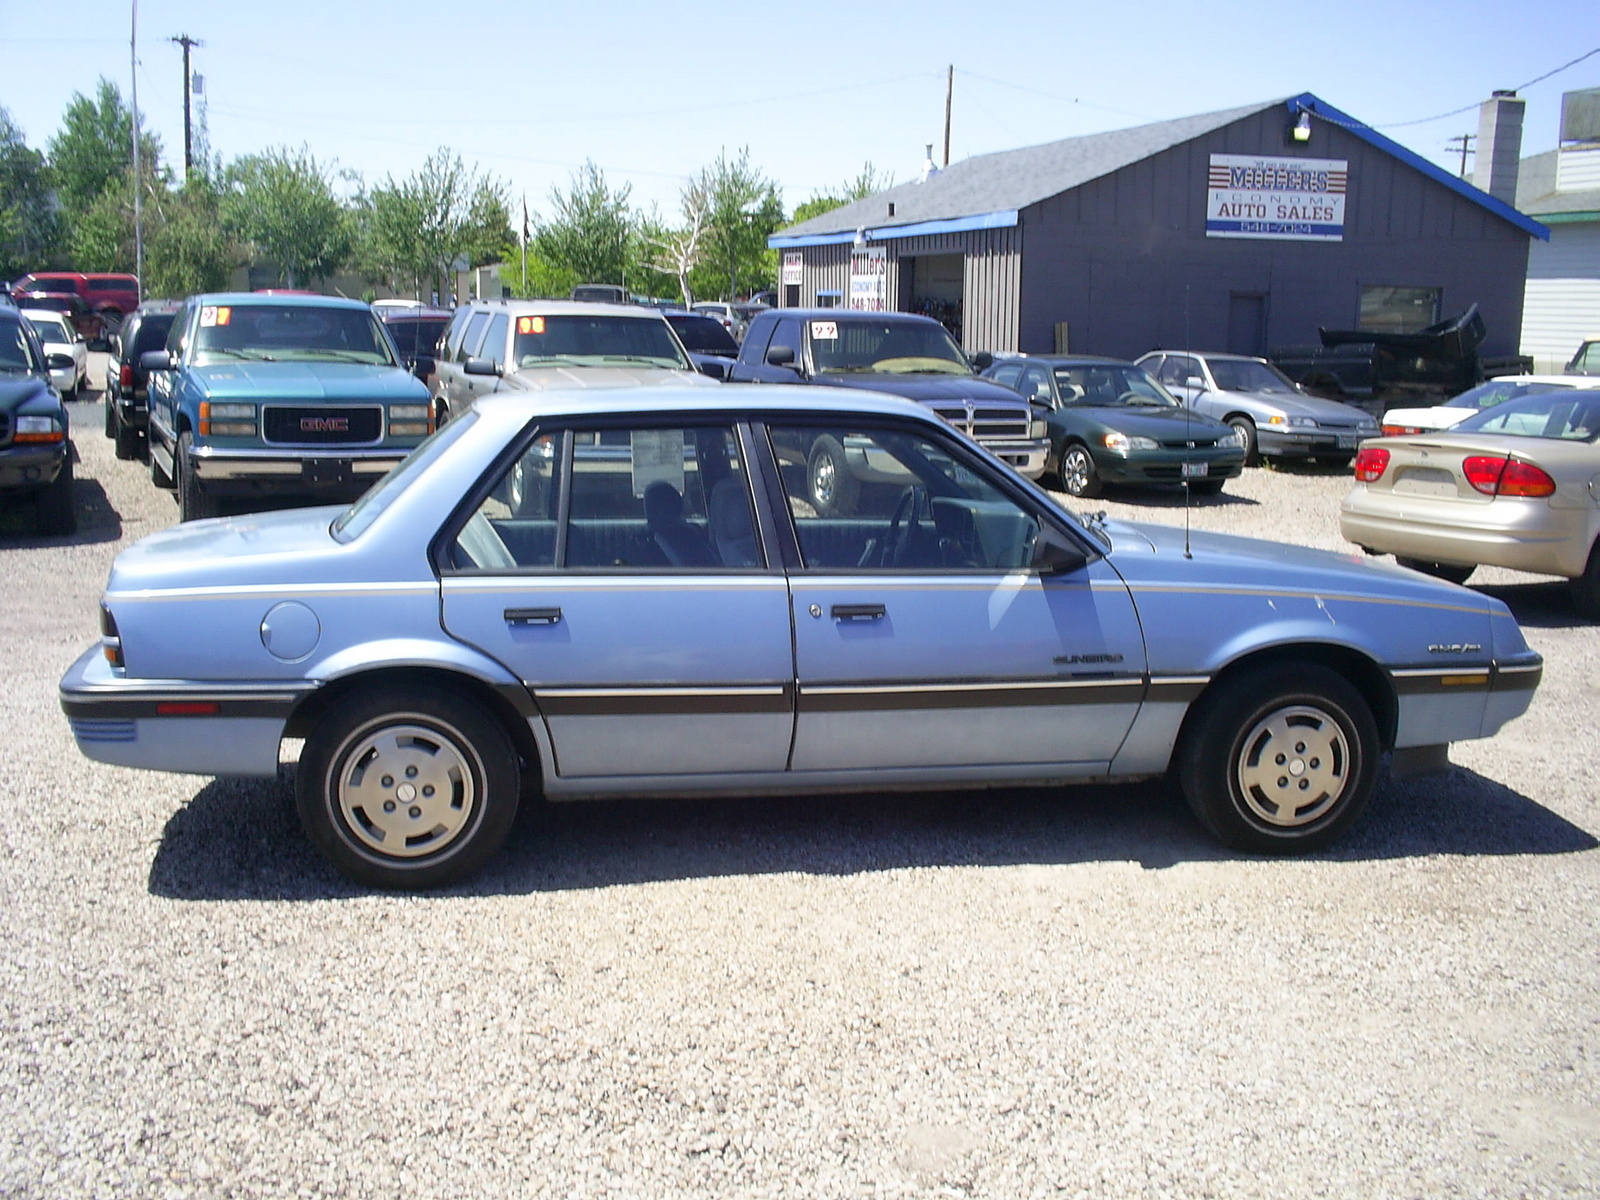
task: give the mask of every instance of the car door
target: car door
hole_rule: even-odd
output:
[[[164,447],[170,457],[176,442],[177,412],[181,404],[180,390],[184,379],[183,362],[197,305],[191,301],[184,306],[169,328],[165,348],[172,364],[172,369],[149,372],[146,383],[150,442],[153,450],[156,446]]]
[[[784,770],[793,727],[792,654],[787,585],[781,568],[770,568],[754,512],[746,439],[732,422],[684,425],[665,419],[637,419],[541,431],[524,453],[484,493],[441,564],[444,626],[452,635],[485,651],[519,675],[540,708],[554,753],[553,771],[562,780],[717,775]]]
[[[941,768],[1026,768],[1086,776],[1107,769],[1143,700],[1145,664],[1142,636],[1130,597],[1115,571],[1100,558],[1066,574],[1048,574],[1031,566],[1039,538],[1072,539],[1044,510],[953,436],[920,426],[797,423],[772,425],[770,438],[786,495],[799,566],[791,575],[798,687],[794,771]],[[862,483],[847,508],[822,517],[809,502],[799,448],[825,434],[840,443]]]

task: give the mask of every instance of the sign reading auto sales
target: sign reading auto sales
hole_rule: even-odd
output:
[[[1342,241],[1348,174],[1348,161],[1214,154],[1210,156],[1206,229],[1206,237],[1328,241]]]

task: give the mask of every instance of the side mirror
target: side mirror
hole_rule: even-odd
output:
[[[785,366],[797,369],[796,364],[796,354],[793,347],[785,345],[770,346],[766,353],[765,360],[771,366]]]
[[[1186,375],[1183,380],[1181,386],[1202,391],[1206,390],[1203,378],[1197,375]]]
[[[1034,543],[1031,567],[1042,575],[1053,575],[1070,573],[1082,569],[1089,561],[1089,554],[1075,543],[1049,528],[1042,528]]]
[[[696,364],[697,371],[702,374],[713,379],[722,380],[726,379],[726,369],[722,362],[713,358],[701,358]]]
[[[493,360],[479,357],[467,358],[463,366],[463,371],[465,375],[496,377],[502,374],[501,368]]]
[[[972,357],[972,363],[976,370],[981,371],[987,370],[994,363],[994,358],[991,352],[985,351],[981,351]]]
[[[432,357],[420,355],[414,359],[411,369],[411,373],[420,380],[425,381],[436,372],[436,362]]]
[[[172,370],[174,365],[171,354],[166,349],[146,351],[139,356],[139,367],[146,372],[151,372]]]
[[[76,365],[72,355],[57,353],[46,354],[46,362],[49,369],[56,370],[62,370],[71,369]]]

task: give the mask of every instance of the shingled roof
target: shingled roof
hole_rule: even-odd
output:
[[[768,238],[769,247],[779,248],[848,242],[862,229],[878,239],[1013,226],[1022,209],[1264,111],[1281,107],[1287,114],[1306,111],[1363,139],[1538,238],[1549,237],[1544,227],[1306,92],[1294,97],[974,157],[952,164],[926,180],[903,184],[789,227]]]

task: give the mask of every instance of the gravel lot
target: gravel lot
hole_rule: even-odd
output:
[[[56,702],[58,676],[96,633],[96,599],[116,550],[177,518],[174,504],[101,436],[99,403],[75,405],[82,532],[66,542],[34,539],[26,515],[0,511],[7,740],[0,746],[6,933],[0,952],[0,1195],[21,1197],[908,1196],[1577,1196],[1600,1190],[1600,965],[1596,707],[1600,630],[1576,622],[1559,585],[1507,573],[1486,576],[1547,660],[1533,712],[1492,741],[1459,745],[1450,774],[1384,786],[1369,815],[1337,852],[1304,861],[1259,861],[1219,850],[1159,786],[707,803],[611,803],[526,815],[506,850],[472,886],[423,897],[361,894],[320,862],[298,833],[288,782],[221,781],[102,768],[78,756]],[[1191,512],[1194,525],[1335,548],[1343,473],[1257,470]],[[1181,523],[1182,504],[1124,493],[1100,505],[1115,515]]]

